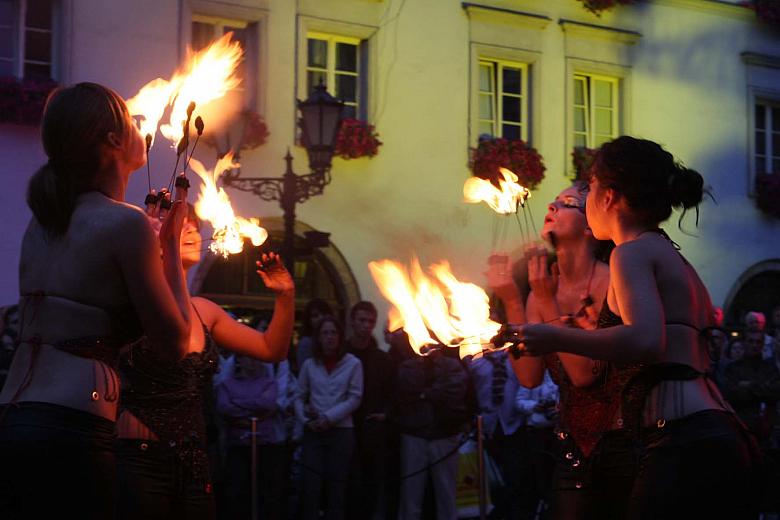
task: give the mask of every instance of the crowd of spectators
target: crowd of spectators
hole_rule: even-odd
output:
[[[519,385],[505,352],[461,361],[456,349],[437,350],[426,356],[415,355],[403,331],[385,331],[383,348],[376,339],[377,311],[371,302],[361,301],[349,311],[345,328],[325,301],[313,300],[305,309],[301,334],[287,361],[266,363],[242,356],[223,356],[214,384],[214,438],[212,453],[219,517],[227,519],[249,519],[254,504],[260,519],[315,519],[324,514],[327,519],[456,519],[460,451],[469,436],[474,434],[476,415],[481,416],[489,478],[490,519],[544,518],[554,463],[558,389],[546,373],[543,384],[530,390]],[[775,308],[769,324],[761,312],[748,312],[741,330],[709,330],[710,378],[721,389],[731,407],[757,438],[771,461],[780,450],[780,309]],[[0,346],[0,386],[13,352],[16,308],[4,307]],[[765,507],[769,512],[780,509],[770,490]],[[253,470],[251,444],[254,436],[256,453]],[[257,328],[267,327],[268,320],[261,320]]]

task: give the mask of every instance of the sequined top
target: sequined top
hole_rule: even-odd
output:
[[[191,352],[174,364],[164,362],[144,343],[129,349],[122,357],[120,364],[120,374],[122,381],[121,408],[130,412],[152,431],[162,443],[171,447],[183,464],[191,470],[193,478],[205,478],[208,474],[208,460],[206,452],[207,434],[206,414],[212,402],[212,379],[218,367],[218,354],[216,344],[204,324],[205,344],[201,352]]]
[[[559,387],[560,393],[559,407],[561,427],[571,435],[578,447],[586,457],[590,455],[604,434],[615,427],[614,421],[620,410],[622,389],[631,378],[640,371],[642,366],[638,364],[629,364],[605,363],[605,367],[598,379],[588,387],[577,387],[570,381],[557,354],[548,354],[544,358],[553,379]],[[623,324],[620,317],[612,313],[605,300],[600,313],[597,326],[601,329]]]

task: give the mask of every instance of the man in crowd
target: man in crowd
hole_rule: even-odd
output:
[[[471,420],[474,406],[470,402],[470,385],[468,373],[457,357],[457,349],[446,348],[437,350],[425,356],[416,356],[405,361],[400,365],[398,378],[399,424],[401,431],[401,495],[399,520],[417,520],[421,518],[424,497],[429,475],[433,485],[436,520],[451,520],[457,517],[456,498],[456,484],[458,465],[458,450],[463,432]]]
[[[760,330],[746,330],[744,338],[745,354],[743,359],[732,363],[726,368],[724,389],[726,397],[742,420],[759,438],[762,443],[767,442],[776,417],[775,411],[777,402],[780,395],[780,374],[775,364],[771,361],[763,359],[762,354],[764,343],[764,333]]]
[[[517,519],[531,517],[523,514],[523,499],[526,494],[522,465],[527,462],[520,460],[523,444],[521,427],[523,423],[523,417],[515,405],[515,399],[519,385],[507,357],[506,352],[502,351],[478,358],[470,363],[469,367],[476,392],[478,412],[483,416],[483,431],[485,436],[487,451],[500,469],[504,485],[494,490],[493,502],[495,506],[490,515],[491,518]]]
[[[361,301],[354,305],[350,312],[351,335],[347,341],[347,351],[357,357],[363,365],[364,391],[361,405],[353,415],[356,439],[355,459],[351,473],[350,484],[349,517],[354,520],[361,519],[373,520],[385,518],[385,481],[387,477],[388,453],[388,421],[395,405],[395,387],[397,375],[395,365],[388,354],[380,349],[373,334],[377,321],[377,310],[371,302]]]

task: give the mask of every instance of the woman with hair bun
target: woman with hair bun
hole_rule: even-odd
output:
[[[33,215],[22,241],[19,275],[20,309],[18,347],[0,398],[0,518],[55,518],[105,519],[114,517],[116,485],[114,441],[120,386],[116,371],[120,350],[144,335],[150,347],[167,360],[177,360],[188,350],[190,335],[190,299],[181,269],[180,236],[186,209],[186,190],[178,188],[175,201],[157,236],[143,211],[124,202],[129,175],[146,163],[144,142],[122,98],[112,90],[94,83],[81,83],[54,91],[47,101],[41,128],[42,143],[49,161],[31,178],[26,199]]]
[[[585,330],[540,324],[506,326],[505,337],[515,342],[522,353],[537,356],[553,352],[571,353],[621,364],[645,363],[645,367],[623,388],[621,402],[621,424],[638,441],[640,459],[627,514],[629,518],[668,518],[691,515],[702,518],[745,518],[751,515],[755,484],[751,481],[754,443],[706,374],[709,367],[707,333],[713,324],[712,304],[704,283],[658,224],[670,217],[673,208],[686,210],[697,207],[704,195],[702,175],[677,163],[672,155],[655,142],[623,136],[601,146],[590,172],[590,189],[586,205],[587,221],[596,239],[613,240],[617,245],[610,258],[610,283],[597,330]]]

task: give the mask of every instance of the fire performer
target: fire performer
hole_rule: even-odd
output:
[[[187,356],[174,364],[166,363],[143,343],[136,344],[122,356],[120,366],[123,388],[121,408],[117,425],[119,441],[117,456],[120,480],[120,519],[214,519],[216,512],[206,449],[207,421],[205,414],[212,394],[212,378],[218,366],[217,345],[232,352],[271,362],[285,360],[291,339],[294,322],[294,286],[292,278],[277,255],[270,253],[257,262],[258,273],[267,287],[277,294],[272,321],[265,333],[239,323],[212,301],[193,296],[191,309],[196,319],[192,320]],[[185,273],[200,261],[202,248],[199,220],[191,206],[181,237],[181,272]],[[157,218],[160,210],[158,204],[149,208],[150,217]]]
[[[129,175],[145,163],[144,142],[121,97],[110,89],[91,82],[55,90],[49,97],[42,121],[42,142],[49,161],[30,179],[27,201],[34,215],[23,238],[20,265],[20,324],[19,345],[0,399],[0,518],[38,518],[62,516],[89,519],[113,518],[116,487],[114,448],[115,423],[120,387],[116,369],[120,348],[145,334],[149,347],[164,358],[175,359],[187,352],[190,332],[190,304],[185,280],[180,269],[179,237],[186,212],[186,191],[181,189],[157,237],[142,211],[124,202]]]
[[[561,426],[557,429],[558,454],[552,485],[551,518],[620,518],[625,510],[635,471],[632,447],[617,421],[620,389],[635,371],[628,367],[616,367],[579,355],[564,353],[549,353],[543,356],[525,356],[513,360],[513,367],[522,385],[531,388],[541,385],[547,369],[560,389],[559,413]],[[595,239],[585,217],[585,202],[589,187],[585,182],[579,181],[562,191],[549,206],[540,237],[555,248],[557,261],[549,267],[547,249],[538,245],[528,250],[528,273],[531,291],[525,308],[508,263],[490,259],[487,282],[504,303],[509,323],[547,323],[556,327],[596,328],[603,308],[609,282],[609,267],[605,262],[613,245],[612,241]],[[537,504],[524,505],[518,518],[532,518]],[[538,499],[539,493],[523,493]]]
[[[698,208],[704,195],[702,175],[677,163],[672,155],[655,142],[624,136],[602,146],[591,169],[590,189],[586,207],[588,222],[596,239],[612,239],[617,245],[610,260],[610,285],[603,314],[605,327],[592,331],[538,324],[508,326],[507,332],[526,354],[537,356],[554,352],[583,355],[615,364],[646,363],[646,367],[627,384],[622,394],[621,413],[624,428],[640,442],[639,470],[631,493],[628,517],[637,518],[699,517],[704,518],[751,518],[752,500],[758,485],[751,477],[755,444],[723,399],[715,384],[705,376],[709,363],[706,332],[713,323],[712,306],[708,292],[696,272],[658,225],[669,217],[673,208]]]

